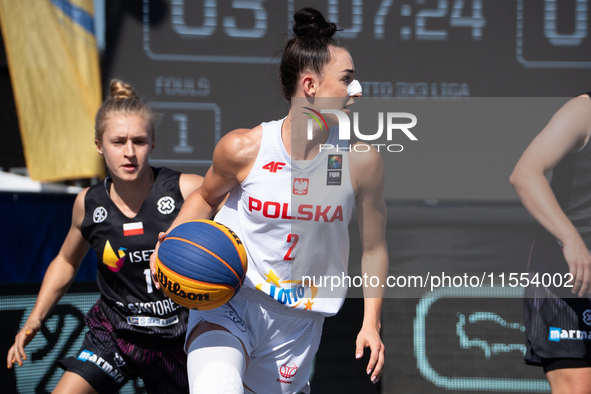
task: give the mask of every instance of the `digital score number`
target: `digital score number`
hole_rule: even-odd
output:
[[[271,1],[259,0],[168,0],[168,12],[161,15],[150,7],[150,0],[144,0],[143,13],[144,30],[143,49],[152,60],[226,63],[245,63],[264,64],[277,63],[280,57],[269,55],[269,48],[281,48],[286,34],[290,31],[294,11],[307,4],[298,0]],[[344,29],[340,34],[344,39],[378,40],[395,39],[425,41],[447,41],[453,29],[465,29],[472,41],[482,41],[487,26],[486,7],[506,7],[508,12],[496,11],[510,19],[496,23],[512,27],[514,11],[512,2],[495,3],[482,0],[385,0],[375,1],[353,0],[347,1],[327,0],[316,7],[327,14],[328,19],[337,23]],[[518,61],[525,67],[550,68],[591,68],[591,45],[589,41],[589,0],[517,0],[516,52]]]
[[[264,64],[277,63],[281,57],[269,55],[270,48],[281,48],[293,22],[293,12],[307,4],[297,0],[274,1],[256,0],[201,0],[197,1],[181,0],[169,0],[169,11],[163,16],[151,8],[149,0],[143,0],[143,21],[144,27],[143,48],[148,57],[154,60],[226,63],[245,63]],[[401,2],[390,0],[382,0],[378,3],[360,0],[341,1],[337,0],[327,0],[325,4],[317,4],[318,9],[326,13],[328,19],[344,29],[339,35],[345,39],[379,40],[390,39],[397,36],[405,41],[411,39],[445,41],[451,28],[466,28],[474,41],[481,40],[486,21],[483,15],[483,0],[408,0]]]
[[[448,30],[443,28],[434,29],[428,27],[428,23],[441,24],[436,21],[442,21],[450,27],[462,27],[471,29],[472,40],[481,40],[483,35],[483,29],[486,25],[486,20],[483,16],[483,0],[437,0],[435,4],[428,7],[425,0],[416,0],[414,4],[410,1],[401,4],[392,0],[382,0],[374,19],[374,39],[384,39],[386,28],[386,18],[395,4],[399,11],[399,15],[405,19],[400,27],[400,38],[406,40],[412,39],[421,40],[434,40],[445,41],[448,37]]]
[[[518,0],[517,7],[517,59],[524,67],[533,68],[591,68],[591,41],[589,37],[589,0],[543,0]]]

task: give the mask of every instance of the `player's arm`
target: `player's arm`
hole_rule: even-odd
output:
[[[20,367],[27,358],[24,349],[40,329],[43,322],[57,303],[66,292],[74,279],[82,261],[90,246],[81,234],[81,226],[84,215],[84,199],[87,189],[77,195],[74,205],[72,221],[70,229],[64,242],[58,254],[51,262],[45,274],[36,303],[24,326],[16,335],[14,343],[8,352],[7,361],[7,368],[11,368],[16,362]]]
[[[523,204],[539,223],[560,240],[564,246],[563,251],[571,273],[576,277],[572,292],[581,296],[591,292],[591,255],[578,232],[562,210],[545,176],[550,171],[569,153],[574,153],[582,147],[588,139],[591,128],[591,100],[585,96],[570,100],[555,114],[547,125],[530,144],[521,157],[511,175],[510,179]]]
[[[217,144],[213,154],[212,165],[206,174],[200,187],[193,191],[185,201],[178,215],[165,233],[160,233],[157,245],[150,259],[150,266],[154,283],[158,290],[161,286],[156,279],[155,266],[155,259],[160,244],[164,239],[167,233],[182,223],[192,220],[209,219],[214,215],[232,188],[244,180],[252,167],[260,146],[260,139],[263,127],[259,126],[253,129],[237,129],[224,136]]]
[[[386,216],[386,208],[383,194],[384,190],[385,170],[381,157],[374,148],[367,152],[358,152],[350,155],[350,166],[356,192],[356,201],[362,248],[362,273],[370,277],[375,276],[379,278],[379,285],[375,288],[369,287],[364,289],[364,310],[363,323],[356,342],[356,357],[360,358],[365,348],[369,347],[371,351],[370,361],[367,366],[367,372],[371,377],[372,382],[376,383],[382,375],[385,349],[380,337],[382,304],[384,289],[381,285],[385,284],[388,271],[388,254],[385,236]]]

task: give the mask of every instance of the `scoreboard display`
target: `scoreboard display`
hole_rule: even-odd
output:
[[[106,1],[107,34],[104,58],[105,86],[113,76],[128,81],[163,116],[157,132],[156,149],[152,156],[152,164],[168,166],[181,170],[204,173],[209,165],[215,145],[224,134],[236,128],[251,128],[262,122],[283,117],[289,111],[289,104],[282,96],[277,73],[283,47],[291,33],[294,12],[306,6],[315,7],[344,30],[338,33],[352,54],[365,97],[389,97],[415,99],[494,97],[571,97],[591,89],[587,82],[591,74],[590,0],[214,0],[140,0],[132,2]],[[538,123],[522,130],[520,139],[512,144],[513,132],[506,132],[508,162],[515,163],[527,144],[540,130]],[[434,189],[415,198],[448,198],[450,191]],[[517,201],[516,194],[491,195],[492,199]],[[461,187],[452,199],[464,200]],[[390,194],[387,199],[406,198]]]

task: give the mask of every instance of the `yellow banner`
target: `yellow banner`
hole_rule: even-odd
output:
[[[94,116],[101,104],[100,70],[94,30],[93,9],[93,0],[0,0],[0,20],[19,120],[19,124],[27,167],[31,178],[42,181],[54,181],[102,176],[104,171],[104,165],[94,146]]]

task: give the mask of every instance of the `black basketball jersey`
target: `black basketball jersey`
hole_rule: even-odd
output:
[[[551,182],[551,187],[561,207],[567,216],[575,226],[583,238],[588,248],[591,248],[591,141],[588,141],[585,146],[577,152],[566,155],[553,170]]]
[[[90,188],[85,197],[85,215],[81,228],[82,235],[91,245],[99,257],[97,281],[102,294],[100,301],[101,309],[113,325],[119,337],[135,342],[149,342],[157,346],[152,337],[143,336],[155,334],[164,339],[180,339],[185,337],[188,310],[180,306],[165,296],[162,290],[156,290],[150,275],[149,260],[156,244],[159,232],[166,231],[176,217],[184,201],[179,186],[180,173],[166,168],[152,168],[154,175],[154,184],[136,217],[128,219],[111,200],[109,193],[112,182],[110,177]]]

